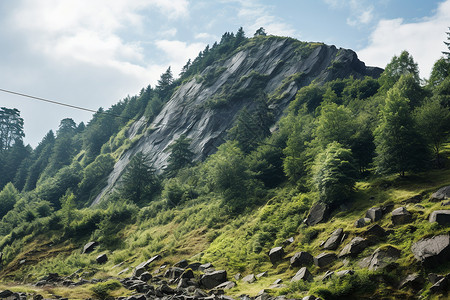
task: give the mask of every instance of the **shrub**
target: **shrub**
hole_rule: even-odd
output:
[[[121,283],[117,280],[109,280],[105,282],[98,283],[91,287],[91,289],[94,293],[99,299],[106,299],[110,296],[110,292],[121,288]]]

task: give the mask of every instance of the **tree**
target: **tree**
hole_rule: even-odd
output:
[[[350,139],[355,130],[354,125],[354,118],[349,108],[335,104],[337,103],[324,103],[320,106],[320,115],[317,119],[317,127],[315,131],[315,136],[320,145],[324,146],[334,141],[346,146],[349,147],[351,143]]]
[[[448,58],[441,58],[436,61],[433,67],[430,77],[427,84],[433,88],[443,82],[446,78],[450,76],[450,57]]]
[[[127,167],[126,172],[123,176],[121,182],[120,192],[123,197],[132,201],[137,204],[143,204],[152,200],[157,191],[160,189],[160,184],[155,171],[149,162],[148,156],[141,152],[138,152],[130,161]]]
[[[313,182],[319,193],[321,201],[333,207],[345,202],[350,197],[354,187],[358,173],[355,164],[352,154],[350,150],[342,147],[342,145],[336,142],[333,142],[328,145],[326,149],[317,156],[313,169]]]
[[[70,118],[64,118],[66,119],[61,120],[57,132],[57,137],[59,137],[65,135],[70,135],[70,136],[75,134],[77,130],[77,126],[74,120]]]
[[[415,114],[415,118],[417,125],[417,129],[424,139],[432,149],[436,159],[436,163],[439,168],[441,165],[440,152],[443,144],[449,136],[450,124],[450,113],[448,109],[442,107],[438,99],[436,98],[432,98],[427,101],[421,106],[416,109]]]
[[[409,100],[401,95],[401,91],[395,86],[388,91],[384,106],[381,110],[381,119],[378,126],[374,132],[376,148],[376,155],[375,162],[377,167],[377,171],[381,173],[398,173],[404,177],[406,171],[412,171],[422,169],[426,164],[428,153],[425,143],[421,139],[417,131],[410,111]]]
[[[395,83],[399,80],[402,75],[412,75],[413,79],[418,83],[420,82],[418,67],[414,60],[407,51],[403,51],[399,56],[394,56],[391,61],[386,67],[379,79],[382,91],[386,92],[393,87]]]
[[[444,43],[447,47],[449,50],[450,51],[450,32],[446,32],[447,36],[447,42],[444,41]],[[447,59],[450,59],[450,52],[447,51],[443,51],[442,53],[447,56]],[[450,30],[450,27],[449,28]]]
[[[157,82],[156,90],[160,96],[161,99],[166,100],[170,95],[171,90],[172,90],[174,79],[172,73],[170,65],[167,70],[162,74],[160,78]]]
[[[267,34],[264,28],[262,27],[261,27],[254,33],[254,37],[261,36],[267,36]]]
[[[190,144],[191,140],[186,138],[186,137],[183,133],[177,140],[167,147],[166,151],[170,151],[170,155],[168,159],[168,165],[166,169],[166,173],[168,177],[174,177],[179,170],[187,166],[191,165],[194,154],[190,149]]]
[[[97,195],[106,183],[106,179],[109,174],[113,169],[115,161],[113,157],[109,154],[103,154],[96,157],[94,161],[84,168],[83,177],[79,185],[79,196],[84,202],[88,202],[94,195]]]
[[[19,199],[19,193],[12,183],[8,183],[2,190],[0,193],[0,219],[5,215],[11,210],[12,210],[15,204]]]
[[[17,109],[11,109],[4,107],[0,107],[0,152],[9,149],[17,140],[21,140],[25,135],[23,130],[23,126],[24,122],[20,115],[20,111]]]

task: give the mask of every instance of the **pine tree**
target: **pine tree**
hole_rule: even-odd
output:
[[[187,139],[185,135],[181,135],[175,142],[168,147],[166,151],[170,151],[170,155],[168,159],[168,165],[166,169],[166,173],[168,177],[174,177],[179,170],[191,164],[194,154],[189,148],[191,139]]]

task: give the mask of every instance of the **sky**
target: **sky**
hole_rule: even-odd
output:
[[[320,42],[354,50],[366,65],[384,68],[394,56],[407,49],[418,64],[421,78],[428,78],[434,62],[442,56],[441,52],[447,49],[444,43],[450,22],[450,1],[422,0],[290,0],[271,1],[265,0],[25,0],[0,1],[0,89],[8,90],[96,110],[100,107],[107,108],[128,96],[137,95],[142,88],[150,85],[154,86],[162,73],[170,66],[174,74],[178,74],[189,58],[193,59],[209,44],[219,41],[224,32],[235,32],[242,26],[247,36],[251,37],[258,28],[264,27],[268,34],[293,37],[303,41]],[[35,148],[49,130],[56,130],[62,118],[71,118],[76,122],[89,122],[93,113],[58,106],[0,92],[0,107],[18,108],[25,123],[25,142]]]

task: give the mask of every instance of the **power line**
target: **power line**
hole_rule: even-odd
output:
[[[36,100],[52,104],[57,105],[68,107],[74,109],[76,109],[93,113],[103,114],[130,120],[147,123],[144,121],[140,120],[111,113],[108,112],[95,110],[79,106],[77,106],[57,101],[39,97],[34,96],[9,90],[3,89],[0,88],[0,92],[8,93],[11,94]]]

